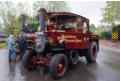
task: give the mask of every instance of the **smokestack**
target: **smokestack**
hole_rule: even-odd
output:
[[[24,31],[25,23],[25,15],[23,13],[21,16],[21,30]]]
[[[42,32],[46,31],[45,30],[45,22],[46,10],[43,8],[42,8],[38,11],[40,15],[39,17],[40,27]]]

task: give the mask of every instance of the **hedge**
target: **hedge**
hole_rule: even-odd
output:
[[[113,27],[112,31],[115,32],[119,33],[120,35],[120,25],[117,25]]]
[[[0,43],[0,50],[2,48],[6,48],[6,43]]]
[[[110,32],[104,31],[102,33],[101,31],[99,35],[101,40],[102,39],[107,36],[105,35]]]

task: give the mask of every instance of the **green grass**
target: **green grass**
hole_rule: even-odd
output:
[[[0,50],[2,48],[6,48],[6,43],[0,43]]]

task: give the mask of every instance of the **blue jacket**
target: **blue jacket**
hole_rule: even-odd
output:
[[[7,38],[6,41],[7,49],[8,47],[8,45],[10,38]]]
[[[15,43],[11,38],[8,43],[8,49],[11,50],[15,50],[15,46],[14,48]]]

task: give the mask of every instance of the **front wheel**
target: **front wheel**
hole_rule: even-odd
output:
[[[88,48],[87,53],[85,57],[86,57],[86,59],[89,63],[96,62],[97,54],[97,43],[95,41],[91,41],[90,43],[89,50]]]
[[[30,70],[34,70],[36,67],[36,63],[35,65],[36,59],[36,54],[32,51],[26,51],[26,52],[23,58],[23,64],[26,69]]]
[[[53,78],[57,79],[62,77],[66,72],[68,67],[68,61],[66,55],[62,54],[57,54],[53,56],[51,60],[49,70]]]

